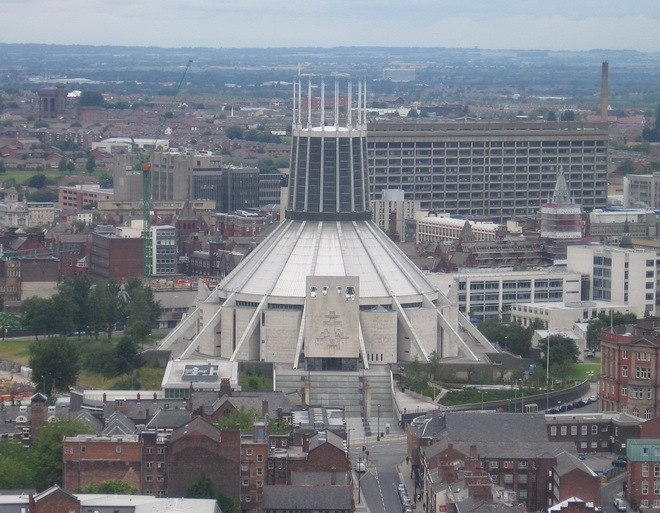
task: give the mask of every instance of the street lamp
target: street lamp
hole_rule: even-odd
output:
[[[46,384],[45,377],[46,376],[42,375],[42,382],[43,392],[45,396],[46,394]]]
[[[380,441],[380,404],[378,404],[377,407],[377,441]]]
[[[546,361],[546,410],[549,409],[549,331],[548,329],[547,336],[547,340]]]

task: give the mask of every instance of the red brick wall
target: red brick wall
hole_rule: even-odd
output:
[[[240,499],[240,432],[236,430],[223,430],[222,435],[222,442],[218,443],[198,432],[193,432],[178,439],[171,443],[168,450],[168,495],[173,496],[182,496],[188,487],[204,472],[213,481],[215,491],[232,498],[238,503]]]
[[[347,457],[343,450],[332,445],[326,442],[315,448],[309,452],[308,457],[306,461],[302,460],[291,461],[289,464],[290,472],[296,472],[300,471],[309,472],[331,472],[333,468],[338,472],[345,472],[349,471],[349,462]]]
[[[78,513],[82,511],[80,503],[76,498],[60,490],[56,490],[31,505],[30,513],[68,513],[73,512]]]
[[[141,473],[141,444],[138,442],[98,440],[93,438],[89,441],[64,441],[63,458],[63,488],[69,492],[74,492],[79,488],[111,479],[130,480],[132,485],[140,489],[139,477]],[[116,452],[119,447],[122,452]]]
[[[559,500],[563,501],[573,497],[578,497],[587,502],[592,502],[596,505],[600,505],[600,482],[598,476],[591,476],[578,469],[574,469],[561,477],[559,484]]]

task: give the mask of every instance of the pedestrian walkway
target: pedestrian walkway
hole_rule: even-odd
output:
[[[398,464],[397,465],[397,471],[399,476],[400,482],[405,485],[412,503],[412,511],[423,513],[422,502],[417,500],[416,493],[420,493],[415,488],[412,472],[412,465],[407,461],[405,460]]]

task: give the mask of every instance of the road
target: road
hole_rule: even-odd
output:
[[[371,513],[401,513],[401,505],[397,491],[397,487],[400,481],[397,469],[397,465],[406,459],[406,442],[404,436],[398,434],[384,437],[379,441],[371,441],[366,444],[367,452],[361,453],[362,446],[355,444],[351,447],[351,461],[355,464],[361,457],[366,463],[366,471],[360,478],[360,486],[363,498],[366,502]],[[412,499],[413,491],[409,490]]]

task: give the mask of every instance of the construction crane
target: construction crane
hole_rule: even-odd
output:
[[[143,276],[145,280],[151,278],[153,270],[152,262],[153,250],[153,243],[150,226],[152,201],[151,186],[151,160],[156,148],[158,139],[163,134],[166,119],[163,113],[154,139],[153,144],[148,154],[139,160],[135,167],[137,171],[142,172],[143,184],[143,197],[142,201],[143,213]],[[189,59],[183,72],[176,84],[170,105],[170,109],[178,95],[189,68],[193,61]]]

